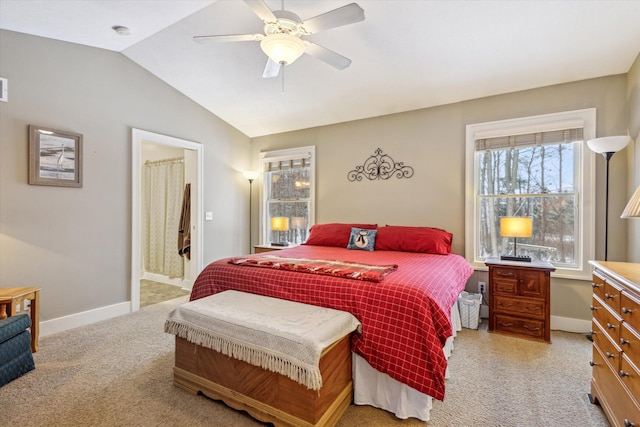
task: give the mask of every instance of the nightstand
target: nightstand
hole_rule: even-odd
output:
[[[275,246],[268,244],[266,245],[254,245],[254,253],[262,253],[281,250],[299,246],[298,244],[290,244],[287,246]]]
[[[488,259],[484,262],[489,268],[489,331],[503,333],[519,337],[542,341],[550,343],[550,273],[556,269],[551,263],[539,261],[528,262],[502,261],[498,259]]]

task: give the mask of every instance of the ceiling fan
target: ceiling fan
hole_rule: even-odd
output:
[[[362,21],[364,20],[364,10],[355,3],[349,4],[303,21],[295,13],[284,10],[284,0],[282,2],[281,10],[272,11],[263,0],[243,0],[264,23],[264,34],[215,35],[203,36],[195,36],[194,41],[199,43],[218,42],[228,42],[259,41],[261,48],[268,57],[267,63],[263,73],[264,78],[277,77],[281,68],[292,63],[305,53],[314,57],[340,70],[347,68],[351,63],[350,59],[303,38],[302,37],[330,29]]]

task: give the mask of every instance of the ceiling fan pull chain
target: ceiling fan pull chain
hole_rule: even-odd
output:
[[[285,66],[284,62],[282,62],[280,63],[281,69],[281,78],[282,76],[281,83],[281,93],[284,94],[285,92]]]

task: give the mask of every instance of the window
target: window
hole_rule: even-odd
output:
[[[293,244],[303,243],[307,239],[309,230],[314,221],[315,146],[267,152],[260,153],[260,169],[262,173],[263,183],[261,214],[261,241],[265,243],[286,242]]]
[[[484,259],[502,254],[513,254],[514,239],[500,236],[500,216],[527,216],[532,218],[532,237],[517,239],[518,255],[529,255],[532,259],[549,261],[556,267],[558,276],[585,279],[589,277],[588,259],[593,258],[594,248],[594,186],[593,169],[595,157],[583,142],[595,136],[595,109],[583,110],[467,126],[467,207],[466,246],[467,258],[476,268],[484,268]]]

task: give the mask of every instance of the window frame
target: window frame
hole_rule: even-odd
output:
[[[591,269],[587,261],[595,257],[595,162],[596,156],[586,145],[586,141],[595,137],[596,127],[596,108],[585,109],[474,124],[470,124],[466,126],[465,223],[465,257],[476,270],[484,271],[488,269],[477,253],[478,243],[478,236],[476,228],[479,212],[477,175],[479,166],[475,148],[476,139],[480,139],[558,130],[579,127],[583,127],[583,143],[579,145],[578,150],[576,189],[577,198],[576,211],[576,219],[579,223],[576,239],[578,239],[576,259],[577,268],[558,266],[553,276],[573,279],[590,280]]]
[[[316,178],[315,169],[315,146],[301,147],[260,152],[259,155],[259,178],[262,183],[260,190],[259,229],[259,240],[260,244],[265,244],[268,240],[268,235],[269,227],[267,223],[267,214],[268,210],[266,197],[267,191],[267,182],[264,178],[266,171],[265,166],[272,162],[294,160],[306,157],[310,157],[310,170],[309,174],[310,180],[309,209],[308,228],[315,224],[315,184]]]

